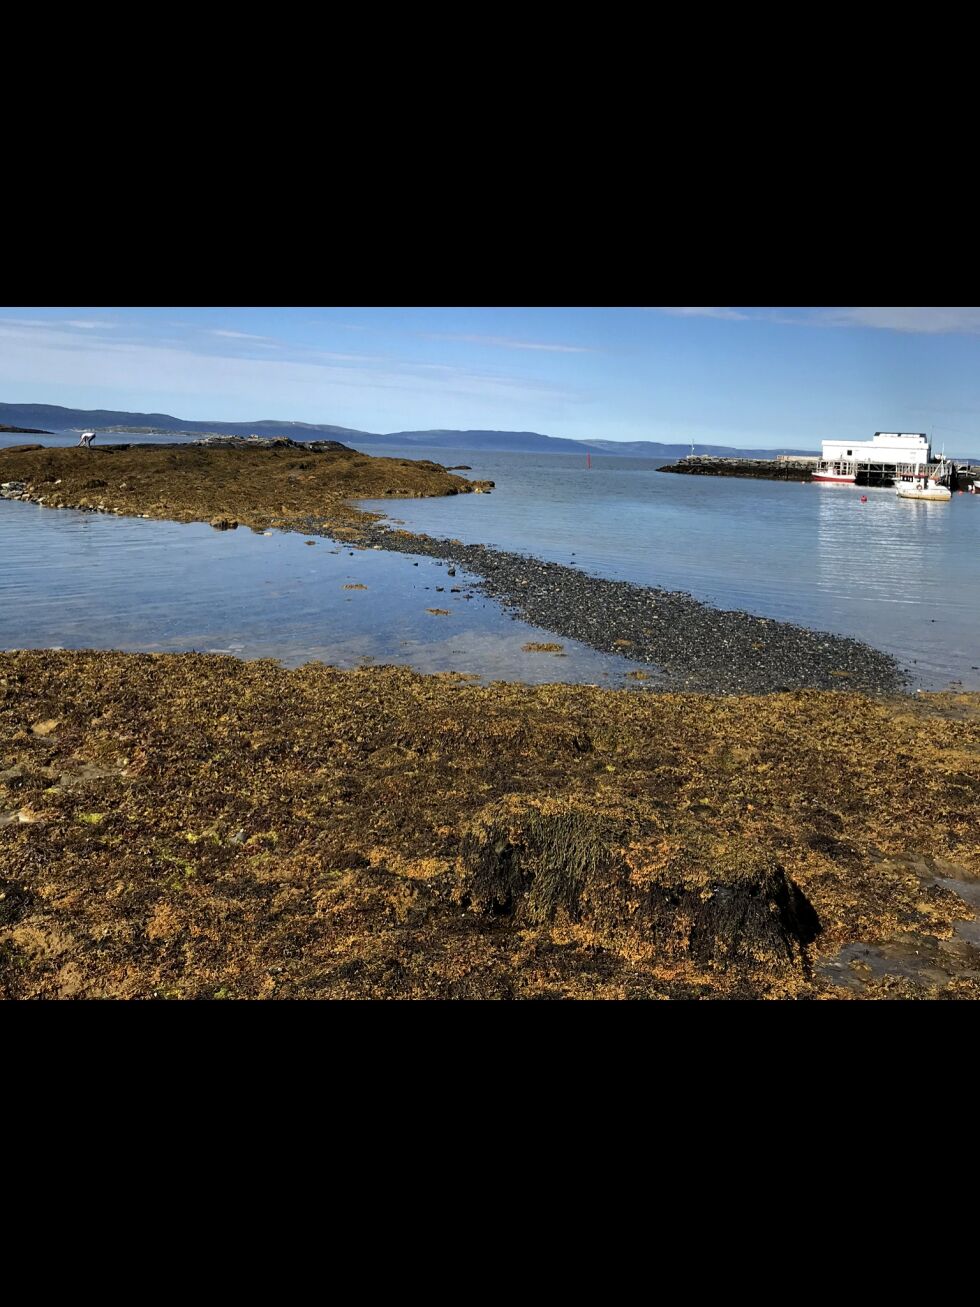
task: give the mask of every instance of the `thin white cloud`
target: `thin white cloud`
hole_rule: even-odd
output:
[[[66,326],[85,330],[96,329],[115,329],[116,323],[92,320],[73,320],[51,319],[42,320],[0,317],[0,323],[17,326],[36,328],[61,328]]]
[[[980,307],[921,307],[861,307],[822,309],[814,311],[817,320],[832,326],[867,327],[909,333],[934,334],[980,334]]]
[[[270,337],[226,329],[209,329],[209,334],[219,337],[234,339],[261,341],[270,341]]]
[[[659,307],[656,311],[681,316],[699,316],[730,320],[748,320],[750,315],[732,308],[722,307],[696,307]]]
[[[121,395],[134,393],[134,379],[139,377],[139,390],[171,392],[174,407],[190,399],[235,395],[236,403],[266,407],[286,395],[304,394],[308,402],[324,408],[354,391],[359,402],[379,391],[419,396],[434,404],[447,396],[462,398],[472,405],[496,401],[524,410],[530,403],[568,403],[581,399],[573,391],[518,377],[462,370],[440,379],[414,371],[413,363],[388,360],[361,364],[323,359],[258,358],[230,353],[218,354],[165,346],[158,342],[142,342],[84,336],[53,323],[42,330],[16,322],[0,327],[0,383],[102,386]]]
[[[761,308],[746,311],[720,307],[660,307],[657,311],[677,316],[714,318],[730,320],[772,322],[785,325],[800,326],[863,328],[918,334],[980,334],[980,308],[972,307],[884,307]]]
[[[390,362],[384,356],[376,355],[365,355],[340,353],[322,350],[311,347],[303,348],[303,352],[314,358],[319,358],[335,362]]]
[[[440,333],[424,333],[427,339],[453,340],[486,345],[500,348],[567,353],[591,353],[598,352],[590,348],[563,344],[522,341],[510,338],[472,334]]]

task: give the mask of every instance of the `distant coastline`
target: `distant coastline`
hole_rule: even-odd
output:
[[[380,453],[387,449],[410,446],[490,452],[557,453],[613,457],[675,459],[690,454],[774,458],[778,453],[801,454],[817,452],[793,448],[749,449],[721,445],[640,441],[617,442],[604,439],[578,440],[527,431],[429,429],[378,433],[332,425],[262,419],[257,421],[223,422],[184,419],[167,414],[103,410],[86,410],[47,405],[0,403],[0,419],[19,424],[38,423],[64,431],[84,428],[107,434],[185,435],[191,438],[201,435],[234,435],[290,438],[297,441],[331,438],[362,449],[366,453]]]

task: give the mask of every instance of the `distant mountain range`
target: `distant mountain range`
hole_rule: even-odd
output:
[[[344,436],[360,436],[366,433],[336,426],[262,420],[257,422],[221,423],[181,419],[168,414],[105,410],[86,410],[39,404],[0,404],[0,422],[16,426],[29,426],[59,429],[87,428],[97,430],[120,429],[136,433],[169,432],[236,434],[288,435],[295,439],[340,438]]]
[[[295,440],[336,439],[367,452],[414,445],[479,452],[529,452],[609,455],[670,460],[692,453],[691,442],[673,444],[648,441],[619,442],[600,439],[585,441],[550,436],[530,431],[458,430],[437,429],[380,434],[326,424],[265,420],[249,422],[216,422],[181,419],[168,414],[102,410],[83,410],[50,405],[0,403],[0,423],[15,426],[63,430],[88,428],[116,434],[138,434],[167,433],[286,436]],[[738,455],[746,457],[773,457],[778,453],[801,454],[818,452],[787,447],[764,449],[749,449],[696,443],[692,452],[704,455]]]

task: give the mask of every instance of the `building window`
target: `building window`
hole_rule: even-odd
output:
[[[847,450],[847,454],[848,456],[852,456],[852,450],[848,449],[850,450]]]

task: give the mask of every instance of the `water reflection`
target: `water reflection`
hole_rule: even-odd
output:
[[[291,666],[315,659],[345,668],[370,662],[405,664],[424,671],[463,670],[484,679],[586,682],[638,688],[625,674],[644,665],[601,654],[574,641],[562,640],[563,656],[523,651],[522,644],[551,640],[548,631],[511,619],[500,607],[471,590],[472,578],[458,569],[453,579],[432,560],[374,551],[341,549],[320,538],[313,547],[293,533],[216,532],[205,524],[182,524],[111,517],[0,500],[0,648],[116,648],[125,650],[226,652],[249,658],[274,657]]]
[[[472,467],[465,475],[497,481],[494,495],[398,501],[396,513],[409,529],[521,551],[613,578],[687,591],[710,603],[853,636],[896,655],[924,688],[942,688],[958,679],[966,688],[980,689],[980,496],[956,495],[948,505],[899,500],[892,490],[660,474],[654,460],[594,456],[591,469],[576,455],[493,454],[412,447],[383,453]],[[0,592],[17,589],[14,614],[22,627],[32,612],[40,645],[85,638],[104,647],[140,639],[201,640],[215,646],[308,651],[336,648],[351,640],[365,641],[363,656],[406,658],[405,650],[443,665],[431,630],[417,625],[411,604],[420,573],[404,559],[369,609],[343,600],[331,606],[314,578],[326,579],[301,553],[281,557],[274,539],[240,531],[223,538],[206,528],[115,520],[0,504]],[[512,656],[504,645],[486,659],[496,675],[535,676],[545,655]],[[483,626],[476,622],[477,600],[473,600],[467,626],[481,637],[517,630],[495,606]],[[22,542],[8,515],[19,510],[77,523],[42,529],[36,516]],[[551,660],[565,679],[576,679],[571,659]],[[0,635],[13,618],[7,605],[0,607]],[[203,532],[212,542],[203,546],[187,531]],[[608,659],[597,674],[624,666]],[[524,640],[542,638],[523,626]],[[389,500],[371,506],[391,512]],[[111,543],[100,533],[116,527]],[[583,663],[581,680],[593,675]]]
[[[866,488],[664,474],[653,460],[596,458],[587,473],[574,456],[493,455],[440,451],[441,461],[465,461],[474,467],[471,476],[495,479],[498,488],[492,497],[405,501],[398,510],[409,529],[479,541],[583,567],[599,575],[687,591],[718,607],[739,609],[861,639],[896,656],[923,688],[941,689],[958,680],[965,688],[980,689],[980,497],[961,494],[944,504],[899,500],[892,488]]]

